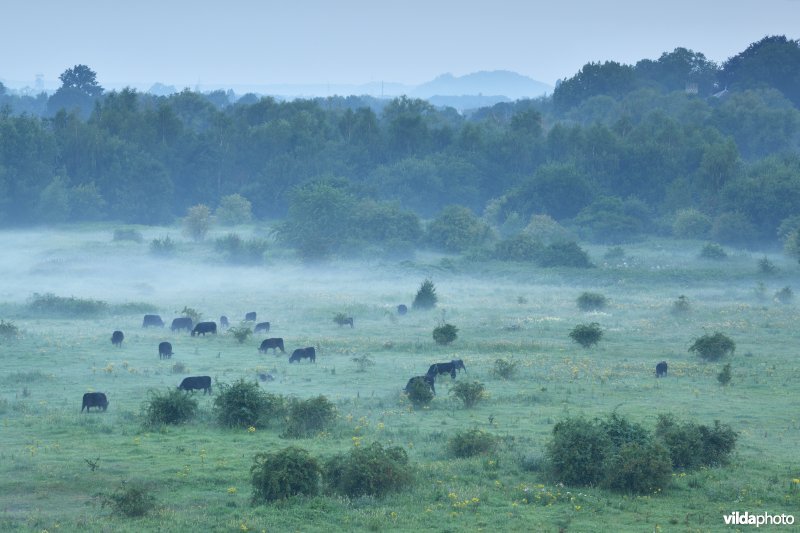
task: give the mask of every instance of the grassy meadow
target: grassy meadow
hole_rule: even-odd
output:
[[[607,247],[586,247],[598,269],[543,269],[512,263],[476,263],[420,252],[414,261],[336,262],[306,267],[274,250],[263,267],[237,267],[224,264],[210,244],[184,242],[176,228],[140,228],[144,242],[113,241],[111,229],[88,228],[0,233],[0,318],[19,327],[17,339],[0,338],[0,531],[398,531],[723,531],[723,513],[740,512],[800,515],[800,342],[798,305],[775,302],[773,295],[784,286],[800,291],[800,267],[777,253],[766,255],[778,272],[760,273],[757,262],[766,254],[733,250],[723,262],[698,259],[703,242],[663,240],[624,245],[624,256],[606,260]],[[631,495],[593,488],[561,486],[543,471],[544,450],[556,422],[570,416],[603,417],[614,411],[651,429],[662,412],[708,425],[719,419],[740,433],[730,466],[675,473],[671,487],[654,495]],[[345,498],[323,490],[319,496],[262,505],[250,504],[253,455],[296,444],[320,459],[373,441],[404,447],[416,472],[412,488],[382,498]],[[189,424],[153,429],[142,425],[142,408],[152,392],[176,387],[184,376],[209,375],[216,384],[256,378],[270,372],[276,380],[259,384],[270,392],[302,398],[324,395],[338,406],[336,426],[312,438],[288,439],[277,429],[223,429],[214,420],[211,397],[198,394],[201,415]],[[447,375],[436,379],[437,396],[428,408],[414,410],[401,391],[410,377],[423,374],[432,363],[462,358],[468,371],[455,379],[483,382],[488,396],[469,410],[448,392],[455,382]],[[272,327],[240,344],[229,334],[201,337],[169,331],[169,324],[187,305],[214,322],[225,314],[236,327],[250,310]],[[93,317],[33,311],[28,304],[35,293],[107,301],[109,310]],[[455,432],[478,427],[501,439],[496,453],[467,460],[449,457],[446,443]],[[115,515],[103,497],[132,484],[144,486],[157,500],[151,512],[139,519]],[[731,359],[708,364],[687,351],[695,338],[719,330],[737,343]],[[433,279],[440,299],[436,310],[396,315],[397,304],[409,305],[424,278]],[[575,324],[598,322],[605,333],[599,345],[585,350],[567,337]],[[161,259],[148,253],[150,240],[170,234],[179,242],[175,257]],[[603,311],[580,312],[575,301],[583,291],[602,293],[610,301]],[[105,391],[110,402],[107,412],[80,413],[83,393]],[[435,344],[430,333],[443,320],[459,327],[458,339],[448,347]],[[284,337],[287,354],[259,354],[258,346],[265,337]],[[492,372],[497,358],[517,361],[518,373],[507,381]],[[292,349],[315,345],[317,362],[287,363]],[[142,329],[142,316],[150,311],[161,315],[168,327]],[[731,362],[732,382],[724,388],[715,379],[725,362]],[[157,346],[162,340],[173,343],[173,359],[159,360]],[[690,312],[674,315],[673,304],[680,294],[689,298]],[[669,362],[669,377],[656,380],[653,369],[662,360]],[[333,323],[339,311],[355,318],[355,328]],[[114,329],[126,334],[121,348],[110,345]],[[376,363],[362,371],[353,359],[364,356]]]

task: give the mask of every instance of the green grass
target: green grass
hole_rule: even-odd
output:
[[[625,246],[625,265],[603,265],[604,247],[587,247],[598,269],[538,269],[525,264],[471,263],[454,258],[442,268],[439,255],[421,253],[413,263],[358,265],[342,262],[307,268],[267,255],[266,267],[221,267],[211,244],[180,242],[175,259],[151,258],[145,244],[161,234],[180,238],[176,228],[142,228],[144,244],[112,242],[109,230],[90,228],[49,234],[0,234],[0,248],[19,251],[19,257],[0,259],[0,277],[16,280],[2,295],[1,317],[19,327],[20,335],[0,346],[0,530],[80,530],[173,531],[380,531],[384,530],[625,531],[724,531],[722,514],[738,511],[800,514],[796,443],[800,440],[797,307],[759,299],[753,289],[763,281],[768,295],[785,286],[798,286],[798,267],[779,255],[768,256],[781,270],[769,279],[759,274],[756,262],[765,254],[731,251],[726,261],[711,263],[697,259],[702,241],[658,241]],[[658,495],[628,496],[593,488],[560,487],[535,467],[556,422],[568,416],[602,417],[614,410],[652,430],[659,412],[711,425],[716,418],[741,433],[732,463],[723,468],[675,474],[671,487]],[[372,441],[404,447],[417,471],[413,488],[378,499],[344,499],[325,490],[318,496],[253,507],[249,473],[254,454],[297,445],[322,459]],[[281,428],[231,429],[217,426],[211,410],[213,398],[198,393],[199,416],[189,424],[153,430],[144,427],[140,412],[150,390],[174,389],[185,375],[210,375],[215,383],[257,378],[258,372],[271,372],[277,379],[260,385],[269,392],[306,399],[323,394],[337,405],[338,418],[334,428],[304,440],[280,438]],[[156,308],[167,324],[187,305],[213,320],[226,313],[234,324],[252,309],[271,324],[270,337],[284,337],[287,355],[258,354],[262,334],[240,344],[229,335],[192,338],[188,334],[141,326],[142,314]],[[430,363],[464,359],[468,372],[439,378],[431,407],[415,411],[400,392],[410,377],[424,374]],[[48,293],[108,302],[110,312],[95,316],[34,316],[25,310],[28,297]],[[687,351],[696,337],[721,331],[736,341],[731,384],[723,389],[715,380],[723,363],[706,363]],[[124,482],[144,485],[156,497],[155,509],[143,518],[121,518],[100,504]],[[498,436],[498,448],[487,457],[452,459],[446,447],[452,435],[475,428]],[[422,279],[431,276],[440,299],[436,310],[394,316],[397,303],[409,305]],[[448,393],[462,379],[484,383],[488,397],[469,410]],[[585,350],[568,339],[570,329],[582,322],[599,322],[605,333],[599,345]],[[105,391],[110,401],[108,412],[80,413],[81,395],[88,391]],[[586,290],[608,296],[608,308],[586,314],[575,307],[575,299]],[[437,346],[429,333],[443,318],[459,327],[458,339],[448,346]],[[513,380],[503,381],[492,373],[497,358],[512,358],[519,364]],[[317,346],[317,363],[287,364],[292,348]],[[355,318],[355,328],[339,328],[329,317],[344,309]],[[693,303],[685,317],[671,314],[673,302],[682,293]],[[159,360],[157,345],[165,339],[173,344],[172,360]],[[669,361],[669,378],[655,380],[655,363]],[[122,348],[111,347],[110,333],[119,328],[126,334]],[[352,358],[366,355],[376,362],[362,373]],[[171,371],[178,361],[188,367],[184,374]]]

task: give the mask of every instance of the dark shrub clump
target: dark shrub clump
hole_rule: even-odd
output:
[[[154,508],[156,501],[150,490],[137,484],[123,484],[111,494],[102,497],[102,507],[110,506],[113,514],[132,518],[144,516]]]
[[[324,396],[320,396],[306,400],[293,400],[290,405],[285,433],[285,436],[295,438],[302,438],[324,430],[329,427],[336,417],[336,407]]]
[[[715,361],[733,354],[735,350],[735,342],[722,333],[717,332],[712,335],[704,335],[696,340],[689,349],[689,352],[695,352],[700,357],[708,361]]]
[[[406,394],[414,407],[417,408],[423,407],[429,405],[434,397],[434,395],[429,385],[421,378],[412,380],[406,390]]]
[[[271,418],[279,417],[285,411],[283,397],[265,392],[259,388],[258,383],[241,379],[231,384],[221,384],[217,387],[219,391],[214,400],[214,408],[218,422],[222,425],[233,427],[265,427]]]
[[[413,475],[406,452],[401,447],[393,446],[385,448],[379,443],[374,442],[370,445],[354,447],[349,452],[337,455],[328,460],[323,468],[324,476],[329,486],[336,492],[352,497],[356,497],[366,495],[370,496],[381,497],[391,491],[400,490],[411,483]]]
[[[673,466],[677,468],[696,468],[702,466],[716,466],[726,464],[734,448],[738,435],[730,426],[715,421],[713,427],[697,424],[693,422],[678,423],[671,415],[660,415],[655,430],[655,434],[665,445],[669,451]]]
[[[477,381],[470,382],[460,381],[450,389],[450,394],[461,400],[466,408],[470,408],[477,404],[482,399],[485,397],[485,388],[483,384]]]
[[[417,293],[416,294],[412,304],[412,308],[417,309],[431,309],[435,307],[438,300],[435,287],[433,283],[430,279],[426,279],[421,285]]]
[[[175,389],[171,389],[162,393],[151,391],[149,400],[144,404],[144,415],[146,424],[152,426],[157,426],[167,424],[180,424],[189,421],[195,417],[198,407],[198,401],[191,395],[181,390]]]
[[[497,438],[493,435],[478,429],[474,429],[457,433],[449,439],[447,446],[450,455],[460,458],[471,457],[477,455],[490,453],[495,450],[497,443]]]
[[[434,328],[433,333],[433,338],[437,344],[444,345],[452,343],[457,337],[458,328],[454,325],[445,323]]]
[[[260,453],[254,456],[254,463],[251,468],[251,479],[253,487],[252,500],[254,504],[284,499],[297,495],[305,495],[312,496],[318,494],[321,469],[317,460],[309,455],[305,449],[291,446],[273,453]]]
[[[568,336],[575,342],[579,344],[584,348],[588,348],[598,343],[602,337],[603,333],[598,323],[594,323],[587,324],[580,324],[574,327]]]
[[[600,310],[606,307],[608,300],[604,295],[598,293],[588,292],[584,292],[578,297],[577,302],[578,308],[583,311],[591,311]]]

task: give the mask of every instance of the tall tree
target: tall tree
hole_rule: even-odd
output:
[[[729,59],[724,63],[719,76],[721,84],[731,88],[755,88],[772,87],[780,91],[797,106],[800,108],[800,41],[787,39],[785,35],[779,36],[768,36],[757,42],[752,44],[744,51]]]

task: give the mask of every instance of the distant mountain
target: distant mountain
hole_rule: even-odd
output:
[[[496,71],[482,71],[458,77],[448,73],[439,76],[433,80],[418,86],[410,92],[410,96],[421,98],[430,98],[434,96],[461,96],[465,95],[478,96],[504,96],[512,100],[523,98],[537,97],[552,92],[553,87],[514,72],[500,70]]]

